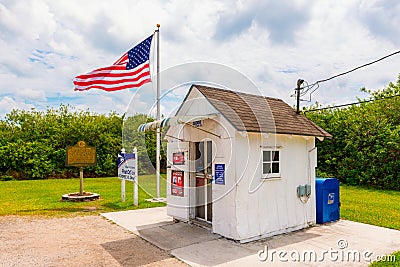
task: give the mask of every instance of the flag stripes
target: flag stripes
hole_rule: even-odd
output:
[[[75,86],[75,91],[83,91],[91,89],[99,89],[107,91],[114,91],[132,88],[139,87],[146,83],[151,81],[149,57],[152,35],[130,50],[126,53],[112,65],[110,66],[99,68],[88,73],[77,76],[74,78],[73,82]]]

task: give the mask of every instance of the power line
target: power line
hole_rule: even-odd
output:
[[[381,58],[376,60],[362,65],[352,69],[352,70],[347,71],[336,75],[326,79],[320,80],[314,83],[315,84],[316,84],[328,81],[338,77],[341,76],[345,75],[354,71],[370,65],[374,64],[387,58],[395,55],[400,53],[400,49],[399,51],[394,52]]]
[[[354,68],[348,71],[341,73],[338,74],[325,79],[319,80],[311,84],[310,85],[306,83],[306,86],[305,86],[301,88],[302,92],[301,91],[301,96],[303,96],[309,91],[313,89],[313,90],[310,94],[310,102],[311,100],[311,96],[319,87],[319,83],[325,82],[344,75],[348,74],[357,70],[376,63],[390,57],[400,53],[400,50],[399,50],[392,53],[373,61]],[[293,89],[298,91],[298,88]]]
[[[303,111],[303,113],[305,113],[310,112],[323,110],[336,108],[348,106],[354,105],[371,102],[387,99],[397,97],[399,97],[400,95],[393,95],[393,96],[378,98],[380,99],[375,99],[367,100],[359,102],[355,102],[346,104],[339,105],[316,109],[308,110]]]

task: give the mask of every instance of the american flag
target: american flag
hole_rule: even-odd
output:
[[[153,34],[130,50],[126,53],[112,65],[94,70],[86,74],[80,75],[74,78],[73,82],[75,86],[75,91],[83,91],[91,89],[99,89],[107,91],[114,91],[142,86],[144,84],[151,81],[149,60],[150,50]]]

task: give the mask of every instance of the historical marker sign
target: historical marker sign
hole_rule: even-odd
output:
[[[75,146],[71,146],[67,147],[66,164],[66,166],[71,166],[80,167],[80,189],[79,196],[83,196],[84,191],[83,190],[83,167],[96,165],[97,161],[96,160],[96,148],[87,146],[85,142],[83,141],[78,141],[78,142]]]
[[[91,166],[96,165],[97,161],[96,160],[96,148],[87,146],[85,142],[84,141],[80,141],[74,146],[67,147],[67,148],[66,166],[73,166],[80,167]]]

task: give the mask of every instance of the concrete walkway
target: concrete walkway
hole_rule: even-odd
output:
[[[223,238],[195,225],[180,222],[175,224],[170,216],[166,216],[166,207],[107,213],[101,214],[106,218],[131,231],[190,265],[195,266],[264,266],[268,265],[279,266],[287,266],[295,264],[299,266],[321,265],[328,266],[368,266],[370,262],[378,257],[400,250],[400,231],[364,224],[344,220],[326,225],[320,225],[303,230],[242,244]]]

